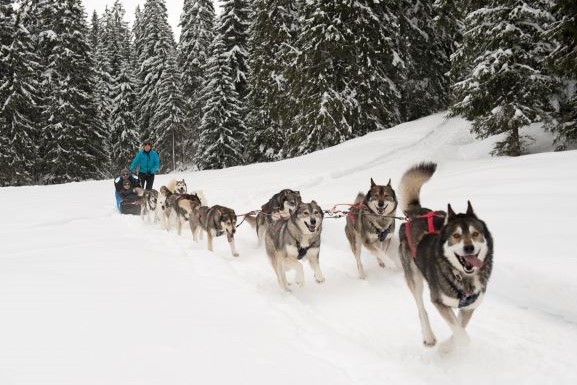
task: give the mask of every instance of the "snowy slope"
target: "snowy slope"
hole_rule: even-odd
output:
[[[478,215],[487,222],[495,239],[495,268],[485,300],[468,327],[472,345],[447,356],[422,346],[416,307],[400,272],[380,269],[373,256],[362,253],[368,280],[358,280],[355,262],[344,236],[344,219],[324,219],[320,265],[327,280],[324,285],[315,284],[310,267],[305,266],[305,286],[287,294],[279,289],[263,248],[256,249],[256,235],[247,223],[240,226],[236,235],[240,258],[232,258],[224,238],[215,239],[215,253],[207,252],[205,243],[195,243],[187,231],[180,237],[134,217],[117,215],[113,209],[113,186],[111,180],[51,186],[0,188],[0,239],[0,384],[108,385],[191,384],[381,384],[399,380],[407,384],[486,383],[577,384],[574,358],[577,353],[577,259],[572,247],[577,213],[577,151],[549,153],[551,138],[534,126],[528,131],[539,139],[532,148],[534,154],[518,158],[492,158],[488,154],[496,138],[481,141],[473,140],[464,121],[439,114],[368,135],[314,154],[280,162],[219,170],[158,176],[156,188],[173,177],[184,177],[190,189],[202,189],[211,203],[233,207],[238,214],[256,209],[281,188],[299,189],[304,200],[316,199],[325,210],[338,203],[351,203],[358,192],[368,190],[371,176],[379,184],[391,178],[395,187],[406,167],[424,160],[439,162],[438,171],[422,191],[422,202],[429,207],[444,209],[449,202],[461,212],[470,199]],[[427,303],[434,331],[441,342],[451,333],[436,311]]]

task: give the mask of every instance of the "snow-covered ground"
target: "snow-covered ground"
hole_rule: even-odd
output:
[[[351,203],[359,191],[367,192],[371,176],[378,184],[392,179],[395,188],[405,168],[424,160],[439,162],[438,171],[422,190],[422,202],[429,207],[444,209],[449,202],[460,212],[470,199],[478,215],[486,221],[495,239],[494,269],[486,297],[468,328],[471,345],[446,356],[422,345],[416,307],[400,272],[380,269],[374,257],[362,252],[368,279],[359,281],[354,259],[344,236],[345,218],[324,220],[320,263],[327,283],[315,284],[310,267],[305,265],[305,286],[286,294],[278,286],[263,248],[256,249],[256,234],[246,222],[237,229],[238,258],[232,257],[225,239],[216,238],[214,254],[207,251],[205,243],[195,243],[188,231],[180,237],[133,217],[115,213],[112,180],[59,185],[0,189],[0,384],[108,385],[243,384],[393,384],[491,384],[513,382],[521,384],[577,384],[577,256],[571,244],[577,236],[577,151],[549,153],[551,138],[534,127],[529,130],[537,139],[530,155],[517,158],[494,158],[488,155],[496,138],[477,142],[468,132],[466,123],[459,119],[447,120],[440,114],[356,139],[311,155],[275,163],[157,177],[156,188],[173,177],[184,177],[190,189],[202,189],[210,203],[233,207],[238,215],[257,208],[282,188],[298,189],[305,201],[316,199],[325,210],[338,203]],[[451,332],[432,306],[426,303],[437,339],[446,339]]]

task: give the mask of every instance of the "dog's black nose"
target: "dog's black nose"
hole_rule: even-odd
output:
[[[463,248],[464,252],[468,254],[469,254],[473,253],[475,248],[474,249],[474,245],[465,245]]]
[[[315,218],[311,218],[310,223],[312,224],[310,225],[315,225],[316,223],[316,219]]]
[[[379,200],[378,202],[378,206],[380,207],[384,206],[384,201],[383,200]]]

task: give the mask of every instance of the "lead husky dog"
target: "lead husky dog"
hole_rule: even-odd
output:
[[[210,207],[204,206],[199,206],[194,209],[194,214],[191,220],[191,228],[194,240],[198,240],[199,235],[202,239],[202,230],[207,233],[207,245],[209,251],[213,251],[213,238],[226,234],[229,245],[233,256],[238,258],[239,254],[236,249],[234,235],[236,231],[236,222],[237,218],[233,209],[218,205]]]
[[[301,196],[299,191],[288,189],[284,189],[273,195],[266,204],[262,205],[262,210],[257,214],[256,218],[250,215],[246,216],[246,220],[252,227],[256,229],[258,240],[257,247],[259,247],[264,239],[264,235],[268,226],[281,218],[288,218],[293,210],[295,210],[297,205],[302,202]]]
[[[443,212],[434,212],[421,206],[420,199],[420,190],[423,184],[428,181],[436,170],[436,163],[423,163],[414,166],[404,173],[400,183],[400,207],[410,220],[401,226],[399,233],[400,239],[399,250],[407,284],[416,301],[420,320],[424,345],[433,347],[436,343],[423,302],[423,279],[428,282],[431,300],[454,334],[440,345],[441,352],[451,351],[456,346],[468,343],[469,338],[465,330],[474,311],[482,302],[493,265],[493,240],[485,223],[476,216],[469,201],[466,214],[456,214],[448,204],[447,214]],[[452,308],[460,310],[457,318]]]
[[[300,203],[287,220],[279,220],[271,224],[265,236],[265,244],[267,253],[277,276],[278,283],[285,291],[290,291],[285,272],[292,269],[296,270],[295,282],[300,286],[304,286],[304,277],[303,266],[300,261],[304,258],[308,259],[313,270],[316,281],[320,283],[326,281],[319,266],[319,256],[323,216],[323,212],[316,202]]]
[[[397,205],[397,199],[390,180],[387,185],[377,185],[371,177],[371,185],[367,194],[359,193],[346,218],[345,232],[352,251],[356,259],[360,279],[366,279],[366,274],[361,259],[361,251],[362,245],[375,255],[381,267],[395,268],[396,264],[387,254],[395,228],[395,216]]]
[[[138,187],[134,189],[138,196],[142,197],[141,210],[141,219],[144,220],[146,216],[149,223],[152,222],[156,222],[156,211],[159,192],[153,189],[147,190]]]

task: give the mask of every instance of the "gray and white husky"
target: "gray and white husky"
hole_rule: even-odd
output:
[[[366,279],[366,274],[361,259],[361,251],[362,245],[376,257],[381,267],[395,268],[396,264],[387,254],[395,228],[395,218],[397,203],[395,192],[391,186],[391,180],[385,185],[377,185],[371,177],[371,185],[367,194],[359,193],[346,218],[345,232],[357,264],[359,278]]]
[[[297,205],[302,202],[301,196],[299,191],[288,189],[284,189],[270,197],[268,202],[263,205],[257,215],[256,218],[250,215],[246,217],[247,222],[254,228],[256,229],[258,240],[257,247],[261,245],[263,241],[267,227],[271,224],[282,218],[288,218],[291,212],[296,209]]]
[[[213,251],[213,238],[226,234],[229,245],[233,256],[238,258],[239,254],[237,251],[234,237],[236,230],[236,225],[237,217],[233,209],[218,205],[210,206],[199,206],[194,208],[194,214],[191,220],[191,228],[193,233],[193,237],[195,241],[202,237],[202,231],[207,232],[207,245],[209,251]]]
[[[409,220],[400,227],[399,235],[400,239],[399,251],[407,284],[416,301],[420,320],[424,346],[434,346],[436,342],[423,301],[423,282],[427,281],[432,302],[452,330],[453,335],[440,345],[441,352],[451,351],[457,346],[467,344],[470,340],[465,330],[474,311],[482,302],[493,265],[493,240],[485,223],[476,216],[469,201],[466,213],[456,214],[449,204],[447,213],[440,211],[434,212],[421,206],[420,199],[420,190],[423,184],[429,180],[436,170],[436,163],[423,163],[414,166],[405,172],[400,183],[400,206]],[[457,317],[453,309],[460,309]]]
[[[139,187],[134,189],[138,196],[142,197],[141,210],[141,216],[142,220],[147,219],[149,223],[152,222],[156,222],[156,211],[159,192],[153,189],[146,190]]]
[[[314,272],[315,280],[319,283],[326,281],[320,269],[319,258],[323,217],[323,212],[316,202],[307,203],[300,203],[287,219],[282,219],[270,224],[265,236],[266,252],[271,262],[279,284],[285,291],[290,291],[286,276],[286,270],[296,270],[295,282],[300,286],[304,286],[304,275],[303,266],[300,261],[307,258]]]

